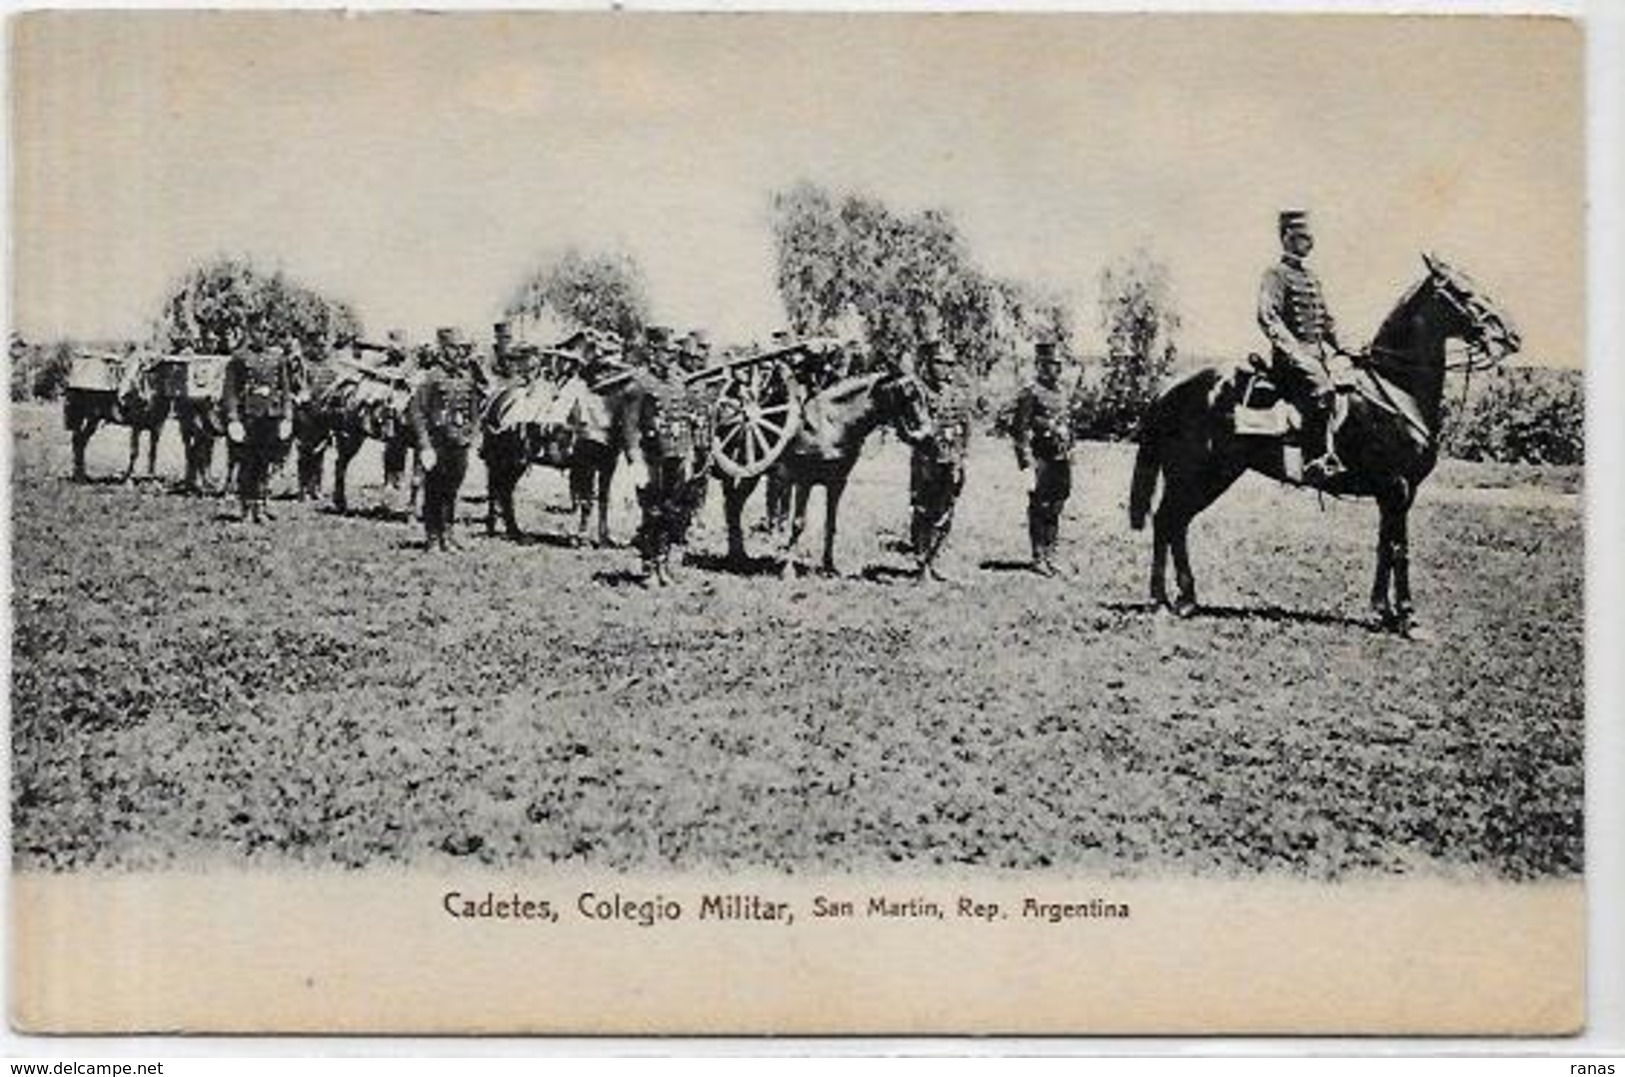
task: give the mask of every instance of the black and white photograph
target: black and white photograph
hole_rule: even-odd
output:
[[[850,13],[39,11],[10,17],[10,779],[13,1022],[35,1031],[1569,1034],[1585,1023],[1586,162],[1584,25],[1555,17]]]

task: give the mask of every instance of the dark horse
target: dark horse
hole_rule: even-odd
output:
[[[802,424],[768,474],[771,485],[779,482],[790,489],[794,503],[789,536],[784,547],[784,575],[792,575],[798,566],[800,541],[805,530],[807,507],[812,487],[823,486],[826,498],[821,572],[832,575],[836,572],[834,553],[839,504],[851,472],[871,431],[889,422],[903,441],[912,443],[930,435],[931,425],[922,385],[914,374],[891,368],[844,379],[815,394],[803,405]],[[723,474],[724,506],[728,531],[728,557],[735,565],[746,562],[741,516],[743,508],[760,478],[735,479]]]
[[[575,543],[585,541],[594,504],[597,510],[596,545],[609,546],[608,510],[611,486],[620,457],[632,447],[626,445],[626,413],[640,393],[635,379],[623,375],[606,379],[595,389],[577,380],[558,387],[559,396],[546,409],[558,412],[559,422],[534,413],[534,386],[510,385],[495,392],[482,413],[482,439],[480,453],[487,471],[487,534],[495,534],[499,517],[509,539],[523,536],[515,515],[514,497],[519,481],[533,463],[567,471],[577,525]],[[581,408],[597,413],[589,431],[579,422]]]
[[[170,401],[158,392],[153,363],[130,355],[125,361],[132,364],[118,387],[112,390],[69,387],[65,390],[64,421],[71,435],[73,458],[73,481],[87,481],[85,455],[90,439],[101,424],[110,423],[130,427],[129,456],[121,481],[130,482],[139,454],[140,437],[143,432],[148,435],[147,478],[154,477],[158,443],[162,428],[170,413]]]
[[[1357,358],[1347,418],[1337,434],[1337,450],[1348,470],[1322,486],[1328,494],[1376,498],[1380,516],[1372,607],[1384,627],[1408,634],[1412,617],[1407,544],[1407,515],[1419,487],[1436,463],[1443,388],[1447,370],[1446,342],[1454,338],[1466,342],[1468,369],[1492,365],[1518,349],[1521,340],[1507,318],[1466,277],[1434,257],[1424,255],[1427,275],[1406,294],[1383,323],[1366,354]],[[1150,406],[1142,422],[1130,496],[1130,526],[1141,530],[1150,511],[1159,474],[1163,491],[1153,517],[1152,600],[1166,607],[1165,561],[1172,552],[1179,592],[1173,610],[1183,616],[1197,611],[1197,601],[1186,541],[1189,523],[1249,469],[1289,483],[1282,438],[1237,433],[1237,412],[1259,375],[1250,369],[1211,367],[1196,371],[1167,388]]]
[[[298,447],[298,481],[300,498],[318,498],[326,450],[330,444],[335,449],[333,505],[340,514],[348,511],[346,478],[350,463],[369,439],[382,442],[385,486],[397,490],[411,460],[412,466],[407,510],[415,503],[421,473],[416,461],[416,442],[409,408],[414,379],[403,372],[374,375],[354,367],[331,376],[315,375],[294,414],[294,439]]]

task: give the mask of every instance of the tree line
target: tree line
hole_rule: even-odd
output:
[[[1104,355],[1080,355],[1074,304],[1047,282],[1003,278],[982,269],[951,213],[942,207],[902,214],[875,197],[802,183],[771,194],[768,207],[777,288],[790,332],[800,335],[855,335],[878,354],[912,355],[932,310],[944,337],[984,385],[983,412],[993,430],[1003,429],[1016,387],[1029,376],[1034,343],[1052,339],[1071,372],[1076,429],[1085,438],[1112,440],[1133,437],[1141,414],[1177,362],[1181,317],[1175,284],[1165,263],[1148,250],[1128,251],[1110,261],[1099,273],[1093,313],[1106,349]],[[272,329],[317,354],[366,334],[361,318],[348,303],[242,258],[220,257],[196,266],[169,289],[145,342],[167,352],[227,353],[241,340],[244,311],[266,310]],[[650,321],[652,303],[645,275],[631,254],[569,248],[547,258],[523,276],[502,305],[503,317],[523,325],[550,322],[564,330],[597,329],[634,339]],[[1456,407],[1444,432],[1446,450],[1474,457],[1568,464],[1584,458],[1579,416],[1584,411],[1578,379],[1497,379],[1466,408]],[[12,399],[53,398],[65,386],[73,344],[31,345],[12,337]]]

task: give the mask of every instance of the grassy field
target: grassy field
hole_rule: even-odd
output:
[[[1576,469],[1448,464],[1425,485],[1412,519],[1413,582],[1432,640],[1414,643],[1373,632],[1366,621],[1376,511],[1247,478],[1197,523],[1191,539],[1205,615],[1179,622],[1145,606],[1149,538],[1126,529],[1127,447],[1084,445],[1059,552],[1071,575],[1056,583],[1025,572],[1024,498],[1006,442],[978,444],[947,561],[958,585],[921,588],[905,577],[906,453],[876,444],[846,496],[837,579],[723,572],[718,497],[677,587],[647,591],[632,581],[633,551],[567,549],[562,476],[533,473],[520,487],[527,543],[483,538],[483,472],[473,467],[462,507],[473,539],[459,556],[421,552],[416,527],[382,513],[376,447],[357,460],[351,517],[287,500],[264,528],[232,523],[233,504],[169,494],[162,483],[70,485],[67,434],[54,408],[13,407],[13,835],[22,867],[559,862],[606,868],[754,868],[837,871],[913,866],[1055,867],[1117,874],[1478,875],[1513,878],[1576,874],[1582,867],[1582,525]],[[93,475],[122,469],[123,430],[99,434],[90,454]],[[179,475],[177,439],[171,426],[159,471]],[[623,542],[635,523],[622,497],[612,524]]]

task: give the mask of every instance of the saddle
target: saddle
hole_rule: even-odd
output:
[[[1302,424],[1301,411],[1289,401],[1271,378],[1269,361],[1256,353],[1248,355],[1248,367],[1237,370],[1234,377],[1239,389],[1239,396],[1232,418],[1235,433],[1240,436],[1278,438],[1283,440],[1294,439]]]
[[[1268,359],[1256,353],[1249,353],[1246,366],[1235,374],[1241,393],[1232,418],[1237,435],[1280,438],[1294,443],[1302,426],[1302,412],[1278,386],[1271,376],[1271,365]],[[1337,394],[1352,394],[1358,392],[1358,369],[1349,357],[1337,356],[1327,363],[1329,373]]]

